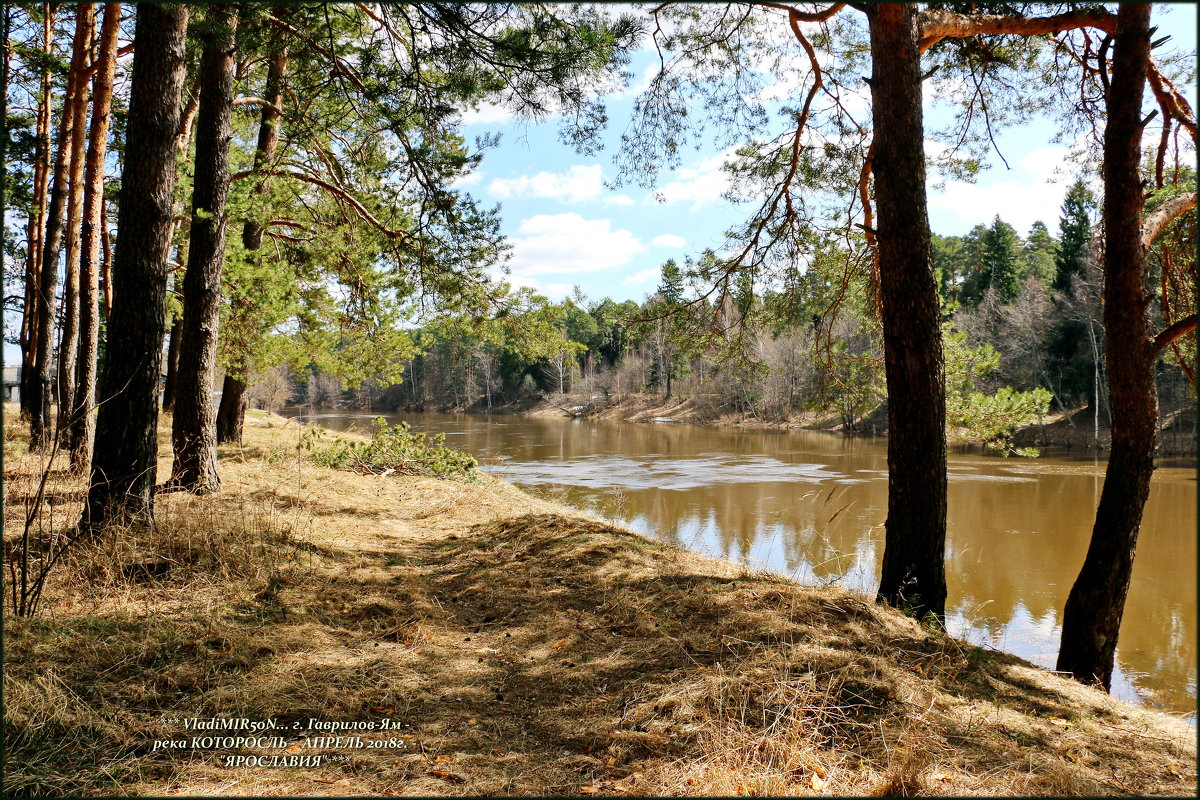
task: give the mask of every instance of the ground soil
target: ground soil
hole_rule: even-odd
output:
[[[1196,785],[1196,730],[1180,720],[1127,705],[1009,655],[949,638],[843,589],[809,587],[653,542],[489,478],[460,482],[419,477],[367,476],[317,467],[307,454],[322,443],[276,417],[251,418],[244,447],[222,447],[223,492],[205,497],[169,493],[158,497],[156,529],[113,531],[99,543],[74,550],[55,571],[38,616],[5,619],[5,782],[10,796],[21,795],[675,795],[1192,795]],[[77,516],[84,483],[52,469],[44,492],[37,489],[42,458],[24,453],[23,436],[9,414],[5,430],[6,553],[22,535],[28,512],[35,543],[65,532]],[[191,739],[177,720],[212,717],[276,720],[284,726],[284,748],[154,749],[154,740]],[[308,748],[297,729],[308,721],[395,724],[395,730],[352,734],[394,746]],[[228,755],[329,755],[318,767],[223,767]]]

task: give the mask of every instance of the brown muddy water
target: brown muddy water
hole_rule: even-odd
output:
[[[375,415],[409,423],[414,430],[446,434],[446,443],[475,455],[485,470],[537,494],[584,510],[645,534],[702,553],[762,568],[811,584],[836,584],[873,595],[882,555],[887,498],[886,439],[852,439],[817,431],[751,431],[664,423],[646,424],[505,416],[431,414],[362,414],[294,409],[289,414],[333,430],[368,430]],[[1065,599],[1085,555],[1106,464],[1092,455],[1045,452],[1040,459],[1005,458],[967,453],[950,454],[947,546],[948,624],[951,633],[979,646],[1007,651],[1053,669]],[[1195,720],[1197,697],[1197,481],[1194,461],[1164,460],[1156,471],[1146,509],[1121,635],[1112,692],[1118,697]]]

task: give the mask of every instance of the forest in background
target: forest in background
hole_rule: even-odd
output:
[[[784,290],[759,289],[744,279],[716,312],[706,300],[691,300],[717,256],[708,252],[697,262],[663,264],[658,289],[641,303],[576,296],[535,312],[559,333],[558,352],[531,356],[500,326],[444,319],[409,334],[419,353],[405,365],[403,380],[390,384],[372,377],[352,388],[313,365],[272,368],[250,394],[254,403],[270,411],[293,405],[381,410],[429,410],[518,411],[558,394],[585,395],[600,406],[630,393],[692,398],[704,402],[711,417],[728,414],[764,421],[784,421],[806,412],[838,419],[841,430],[855,433],[886,399],[878,319],[861,288],[833,313],[829,312],[838,274],[813,270]],[[1093,441],[1112,423],[1106,393],[1100,271],[1093,240],[1096,199],[1083,181],[1075,181],[1065,198],[1056,236],[1039,220],[1024,238],[1000,217],[961,236],[932,236],[932,261],[938,280],[953,404],[947,421],[957,440],[981,440],[1002,452],[1037,452],[1011,447],[1012,432],[1057,411],[1089,432]],[[1194,383],[1186,369],[1194,360],[1194,339],[1180,341],[1178,354],[1165,353],[1156,366],[1163,426],[1171,425],[1194,404]],[[1182,248],[1194,241],[1194,220],[1176,230]],[[1162,270],[1156,259],[1150,280],[1161,284]],[[732,336],[713,337],[713,325]],[[860,430],[881,432],[878,424]]]

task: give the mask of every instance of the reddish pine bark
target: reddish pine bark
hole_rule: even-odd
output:
[[[99,331],[99,286],[104,175],[104,164],[111,118],[111,101],[114,83],[121,3],[105,3],[96,68],[93,78],[93,97],[92,116],[84,172],[84,193],[80,240],[80,300],[79,345],[74,400],[74,414],[69,427],[69,445],[72,471],[83,474],[89,466],[95,426],[94,410]]]
[[[162,402],[162,412],[173,413],[176,394],[176,389],[178,374],[179,356],[179,346],[182,327],[182,318],[174,315],[168,337],[168,344],[166,370],[163,389]]]
[[[73,419],[76,361],[79,346],[80,238],[83,210],[84,180],[84,160],[87,135],[86,119],[89,92],[85,75],[81,74],[76,80],[72,114],[74,121],[70,142],[71,153],[69,157],[66,244],[66,265],[64,277],[62,326],[57,366],[58,430],[63,444],[69,444],[69,428]],[[95,4],[81,2],[77,7],[77,25],[87,26],[84,33],[85,59],[81,65],[84,71],[88,70],[95,27]]]
[[[56,155],[40,264],[40,275],[35,307],[37,333],[37,345],[30,373],[30,450],[37,450],[50,446],[48,429],[51,423],[51,407],[53,374],[51,368],[54,352],[54,324],[57,302],[57,275],[65,228],[64,214],[67,197],[68,172],[71,166],[73,131],[83,124],[77,98],[84,84],[83,76],[90,43],[93,14],[83,11],[83,3],[77,15],[72,48],[72,55],[64,97],[64,107],[58,134],[58,150]]]
[[[32,420],[33,401],[35,394],[32,388],[39,336],[37,307],[40,285],[41,258],[44,247],[43,237],[46,217],[49,186],[51,78],[48,67],[42,74],[37,116],[36,135],[37,146],[34,166],[33,199],[27,225],[27,257],[22,328],[21,332],[22,366],[20,393],[21,414],[23,419]],[[52,28],[54,16],[52,7],[46,4],[43,22],[43,50],[48,62],[52,47]]]

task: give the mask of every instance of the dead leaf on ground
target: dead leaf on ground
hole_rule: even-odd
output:
[[[452,772],[440,770],[431,770],[428,774],[451,781],[455,783],[465,783],[467,779],[463,776]]]

